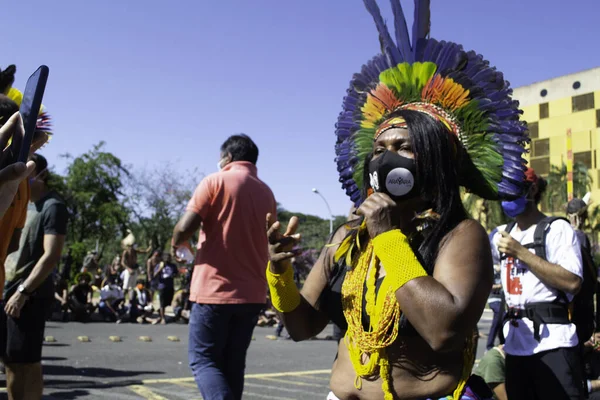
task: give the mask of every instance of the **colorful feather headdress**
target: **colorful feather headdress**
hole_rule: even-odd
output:
[[[10,65],[3,71],[0,70],[0,92],[4,94],[12,100],[20,107],[24,95],[17,89],[12,87],[14,80],[14,76],[16,72],[16,65]],[[42,105],[38,117],[36,128],[37,131],[45,132],[49,137],[52,135],[51,126],[51,119],[44,105]]]
[[[36,130],[38,131],[45,132],[49,137],[52,135],[51,126],[51,119],[43,104],[38,115],[38,119],[36,125]],[[12,100],[20,106],[23,98],[23,94],[17,89],[11,87],[8,91],[6,95]]]
[[[394,22],[396,42],[392,39],[375,0],[364,0],[367,10],[373,17],[380,36],[382,51],[361,68],[353,77],[343,101],[343,109],[336,124],[336,160],[342,186],[357,207],[361,202],[361,190],[363,186],[363,160],[371,152],[375,134],[391,113],[401,109],[411,109],[425,113],[443,123],[460,141],[468,156],[460,167],[462,185],[469,191],[487,199],[511,199],[521,194],[525,168],[524,145],[529,141],[526,124],[519,120],[521,112],[518,108],[518,102],[511,99],[512,91],[501,73],[480,55],[472,51],[465,51],[461,45],[429,38],[430,20],[430,0],[415,0],[415,17],[410,42],[407,25],[399,0],[391,0]]]

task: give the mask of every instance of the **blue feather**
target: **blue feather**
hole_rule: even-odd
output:
[[[414,47],[411,48],[410,39],[406,20],[401,5],[400,0],[391,0],[392,11],[394,15],[395,35],[397,46],[401,52],[405,62],[415,62]]]
[[[368,12],[372,15],[381,39],[384,53],[389,57],[391,62],[395,65],[402,62],[402,56],[396,45],[393,41],[388,30],[384,20],[383,19],[379,8],[375,0],[363,0]]]
[[[420,52],[419,46],[423,46],[426,42],[422,40],[427,38],[430,32],[430,0],[415,0],[414,20],[412,34],[412,44],[413,54]]]

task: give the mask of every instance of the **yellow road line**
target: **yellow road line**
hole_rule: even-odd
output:
[[[256,378],[254,379],[261,380],[275,382],[289,384],[297,385],[298,386],[306,386],[313,387],[316,385],[313,383],[308,383],[289,380],[267,377],[262,377],[260,378]]]
[[[278,396],[274,396],[263,394],[255,393],[244,390],[243,396],[250,396],[262,398],[266,399],[283,400],[297,400],[291,398]]]
[[[284,372],[272,373],[265,373],[251,374],[245,375],[245,378],[263,378],[267,377],[270,378],[274,377],[295,376],[312,375],[323,374],[327,374],[331,373],[331,369],[325,369],[321,370],[297,371]],[[194,382],[194,377],[187,377],[185,378],[175,378],[153,379],[142,380],[143,384],[174,383],[189,382]]]
[[[181,382],[172,382],[172,384],[184,387],[193,388],[197,389],[197,385],[195,383],[183,382],[179,381]]]
[[[297,378],[302,380],[306,380],[322,382],[327,382],[331,381],[329,377],[315,376],[304,374],[305,375],[296,376],[292,375],[288,376],[292,378]]]
[[[250,392],[248,390],[244,390],[244,396],[251,396],[263,398],[267,399],[284,400],[295,400],[290,398],[278,396],[275,397],[270,395]],[[197,388],[196,384],[185,382],[179,382],[174,384],[177,385],[188,388],[193,388],[197,389]],[[248,383],[245,384],[248,386],[252,386],[252,384],[248,385]],[[262,387],[262,385],[261,385],[257,385],[255,386]]]
[[[244,382],[245,390],[247,390],[246,387],[250,387],[257,388],[264,390],[269,390],[276,393],[281,391],[286,392],[304,395],[303,398],[311,398],[311,397],[306,395],[310,395],[317,396],[312,398],[317,398],[323,394],[322,392],[311,391],[307,389],[303,388],[295,388],[269,385],[257,382]],[[317,390],[320,388],[316,388]]]
[[[128,386],[128,389],[148,400],[168,400],[168,399],[155,393],[146,387],[141,385],[130,385],[132,386]]]

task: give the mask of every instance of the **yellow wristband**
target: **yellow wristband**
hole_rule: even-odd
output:
[[[409,244],[408,239],[400,230],[392,230],[376,236],[373,240],[373,245],[375,254],[382,264],[386,272],[386,279],[391,279],[391,287],[397,290],[410,280],[428,275],[420,263]]]
[[[270,261],[267,267],[266,276],[271,296],[271,301],[273,306],[277,311],[286,313],[294,310],[300,305],[301,299],[300,293],[293,279],[293,269],[291,268],[286,269],[282,274],[275,274],[270,271]]]

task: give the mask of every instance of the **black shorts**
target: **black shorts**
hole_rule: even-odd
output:
[[[506,355],[506,389],[509,399],[514,400],[548,399],[565,400],[582,400],[584,396],[582,369],[579,345],[571,348],[560,348],[528,356],[516,356]]]
[[[173,288],[167,287],[169,288],[160,289],[159,292],[160,307],[162,308],[166,308],[166,307],[171,305],[173,299],[174,293],[174,288]]]
[[[4,329],[6,336],[6,342],[4,358],[6,363],[37,363],[41,361],[45,327],[45,322],[48,309],[52,305],[51,299],[31,297],[26,302],[21,311],[19,318],[13,318],[9,316],[5,316],[6,320],[6,329]]]

